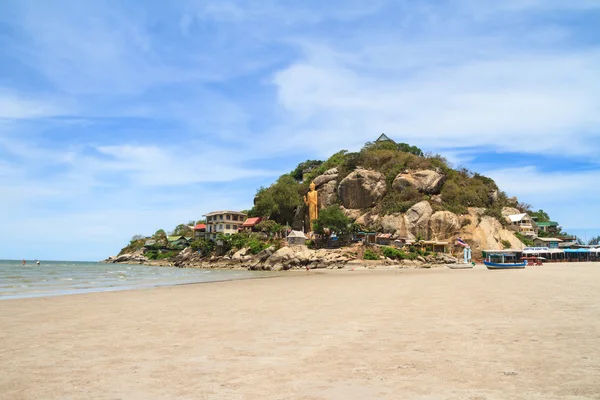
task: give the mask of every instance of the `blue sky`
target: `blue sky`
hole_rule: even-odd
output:
[[[454,163],[494,177],[505,192],[548,212],[568,230],[589,237],[600,233],[600,162],[600,29],[600,0],[508,0],[492,3],[473,0],[263,1],[3,1],[0,7],[0,258],[96,260],[115,254],[135,234],[150,234],[159,228],[170,228],[216,209],[248,209],[258,186],[266,185],[307,158],[325,158],[340,149],[356,150],[383,132],[393,138],[444,155]]]

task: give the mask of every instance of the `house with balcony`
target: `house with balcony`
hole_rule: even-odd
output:
[[[507,220],[509,223],[511,229],[525,236],[536,237],[538,233],[538,226],[529,215],[525,213],[515,214],[506,216]]]
[[[220,233],[227,236],[237,233],[247,218],[247,214],[242,212],[225,210],[226,211],[217,211],[211,212],[205,215],[206,221],[205,237],[214,241]]]
[[[193,229],[194,234],[193,235],[194,240],[203,239],[206,237],[206,224],[201,223],[194,226]]]

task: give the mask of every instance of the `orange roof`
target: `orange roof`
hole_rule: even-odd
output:
[[[204,224],[198,224],[192,229],[197,230],[204,230],[206,229],[206,225]]]
[[[242,225],[242,227],[253,227],[259,223],[263,219],[260,217],[254,217],[252,218],[248,218]]]

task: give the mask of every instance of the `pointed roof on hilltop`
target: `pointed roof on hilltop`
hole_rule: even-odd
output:
[[[377,142],[389,141],[395,143],[395,141],[391,139],[386,135],[383,132],[376,141]]]

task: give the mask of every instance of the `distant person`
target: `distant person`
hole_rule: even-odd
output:
[[[39,267],[40,264],[40,261],[38,261],[40,260],[36,261],[36,263]]]
[[[22,265],[26,265],[26,261],[24,258],[22,261]]]

